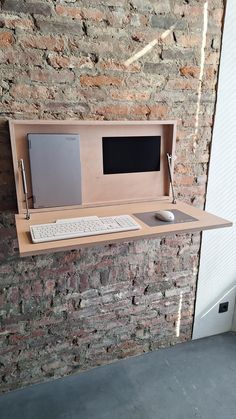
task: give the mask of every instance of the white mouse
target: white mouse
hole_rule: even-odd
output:
[[[157,211],[155,214],[155,218],[156,218],[162,221],[170,222],[174,221],[175,217],[173,213],[170,211],[164,210],[162,211]]]

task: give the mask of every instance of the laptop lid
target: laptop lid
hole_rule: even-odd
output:
[[[33,197],[34,208],[38,208],[62,206],[77,205],[82,203],[81,178],[80,143],[79,134],[61,134],[29,133],[28,138]]]

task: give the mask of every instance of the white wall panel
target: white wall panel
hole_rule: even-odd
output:
[[[233,315],[232,329],[231,330],[236,332],[236,306],[235,304],[234,317]],[[236,301],[235,302],[236,304]]]
[[[222,49],[215,120],[207,191],[206,210],[236,223],[236,22],[236,0],[228,0],[227,4]],[[236,225],[232,228],[212,231],[203,233],[195,315],[195,320],[193,334],[194,339],[231,330],[234,311],[236,277]],[[218,303],[222,301],[229,301],[229,312],[222,314],[218,314]]]

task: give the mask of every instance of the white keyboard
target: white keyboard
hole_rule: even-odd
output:
[[[126,231],[141,229],[140,225],[129,215],[122,215],[118,216],[100,217],[95,216],[87,217],[83,217],[72,219],[64,219],[58,220],[54,223],[35,225],[30,226],[30,231],[33,243],[38,243],[59,240],[103,234]]]

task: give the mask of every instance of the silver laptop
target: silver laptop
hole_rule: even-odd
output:
[[[78,134],[51,134],[29,133],[28,138],[33,197],[34,208],[65,206],[81,204],[82,200],[81,183],[80,143]]]

